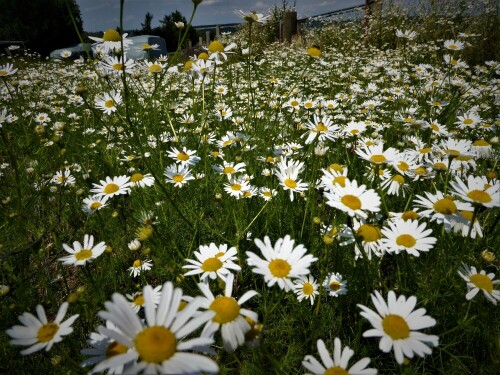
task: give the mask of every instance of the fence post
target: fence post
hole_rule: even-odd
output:
[[[209,46],[210,42],[210,31],[206,31],[205,37],[206,41],[206,46]]]
[[[216,39],[220,39],[221,34],[220,29],[220,25],[216,25]]]
[[[293,35],[295,35],[297,31],[297,12],[293,11],[286,11],[283,15],[283,40],[289,43],[291,42]]]
[[[198,45],[201,46],[203,45],[203,38],[200,36],[199,38]]]

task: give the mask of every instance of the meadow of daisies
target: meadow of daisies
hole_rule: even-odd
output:
[[[441,35],[433,39],[406,19],[399,23],[379,21],[370,35],[389,35],[392,43],[376,44],[367,36],[364,21],[330,22],[306,31],[290,45],[256,43],[267,16],[241,10],[243,30],[213,43],[189,57],[178,53],[147,60],[129,60],[130,39],[111,28],[94,41],[95,59],[72,59],[67,52],[59,61],[44,61],[12,48],[14,57],[0,57],[0,163],[1,369],[3,373],[89,373],[356,374],[496,374],[500,367],[499,265],[500,219],[499,145],[500,63],[494,60],[477,61],[486,31],[447,15],[436,16]]]

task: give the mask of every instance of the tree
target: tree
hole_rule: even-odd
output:
[[[175,26],[175,22],[182,22],[187,26],[187,21],[185,17],[177,10],[176,11],[164,16],[162,20],[159,21],[161,25],[159,29],[160,35],[166,40],[167,50],[169,51],[173,51],[177,50],[179,37],[184,31],[179,29]],[[190,27],[187,38],[193,42],[193,44],[196,43],[198,36],[196,30]]]
[[[151,22],[153,18],[153,15],[149,12],[147,12],[145,16],[145,18],[144,23],[141,23],[142,28],[142,32],[146,34],[151,34],[152,31]]]
[[[67,47],[79,42],[79,39],[67,8],[72,14],[79,32],[83,33],[83,23],[79,7],[75,0],[30,0],[29,2],[16,0],[0,0],[0,40],[22,40],[34,51],[38,52],[44,56],[49,54],[51,50]]]

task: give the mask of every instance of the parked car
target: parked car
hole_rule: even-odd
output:
[[[87,53],[85,49],[85,45],[92,57],[92,51],[91,44],[89,43],[80,43],[70,47],[59,49],[53,50],[50,54],[50,58],[53,59],[62,59],[63,57],[63,52],[68,51],[72,52],[71,53],[71,57],[70,55],[69,58],[75,59],[81,56],[86,57]]]
[[[127,52],[127,57],[134,59],[144,59],[158,57],[161,55],[166,55],[167,51],[165,39],[161,37],[149,35],[142,35],[140,36],[136,36],[128,38],[134,42],[129,48]],[[157,44],[159,49],[148,51],[144,51],[142,47],[146,44],[151,46]]]

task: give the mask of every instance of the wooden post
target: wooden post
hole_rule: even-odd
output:
[[[209,46],[210,42],[210,31],[206,31],[205,40],[206,38],[206,46]]]
[[[293,11],[288,11],[283,13],[283,30],[282,34],[283,36],[283,40],[288,43],[290,43],[292,39],[292,37],[296,34],[297,30],[297,12]]]
[[[278,28],[279,26],[278,34],[278,38],[279,42],[282,42],[283,41],[282,37],[282,33],[283,23],[281,19],[279,22]]]
[[[216,39],[220,39],[221,34],[220,29],[220,25],[216,25]]]
[[[192,42],[189,38],[188,40],[188,44],[189,48],[192,48]]]
[[[201,46],[203,45],[203,38],[200,36],[199,38],[198,45]]]

